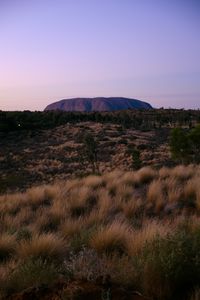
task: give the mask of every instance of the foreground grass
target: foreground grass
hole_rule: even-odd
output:
[[[173,169],[163,168],[157,171],[147,167],[135,172],[124,172],[116,171],[100,176],[92,176],[60,183],[50,186],[42,186],[30,189],[23,193],[3,195],[0,199],[0,284],[1,298],[7,297],[11,294],[23,291],[31,287],[39,287],[43,285],[51,286],[60,279],[67,281],[84,280],[96,283],[103,280],[109,276],[111,285],[117,285],[127,289],[136,290],[153,299],[199,299],[200,279],[200,184],[200,166],[179,166]]]

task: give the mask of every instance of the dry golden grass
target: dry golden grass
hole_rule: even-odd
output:
[[[128,219],[134,218],[134,216],[138,216],[141,213],[142,209],[143,202],[142,202],[141,198],[134,198],[136,199],[131,199],[131,200],[127,202],[123,202],[121,205],[122,213],[123,211],[124,216]]]
[[[67,218],[61,226],[60,229],[62,233],[62,235],[66,238],[72,237],[74,235],[79,233],[83,227],[83,223],[81,218],[77,219],[75,219]]]
[[[0,197],[0,270],[2,274],[0,278],[0,288],[12,268],[11,262],[15,261],[14,268],[18,268],[18,264],[29,259],[47,261],[55,260],[58,265],[68,261],[69,253],[76,255],[81,255],[82,251],[88,255],[91,265],[87,266],[87,258],[79,257],[79,268],[82,261],[85,269],[89,268],[87,272],[95,273],[95,269],[102,271],[92,262],[101,260],[109,274],[112,274],[112,280],[117,283],[121,282],[125,285],[131,285],[131,280],[137,280],[137,265],[133,265],[133,261],[142,254],[145,246],[159,237],[168,239],[168,235],[173,235],[181,228],[187,228],[192,235],[199,231],[200,223],[199,214],[200,210],[200,166],[180,166],[173,169],[165,168],[155,170],[147,167],[135,172],[114,171],[100,176],[91,176],[81,179],[65,181],[49,186],[45,185],[30,189],[24,193],[8,194]],[[125,279],[125,272],[130,269],[130,273]],[[73,273],[83,275],[80,270]],[[193,297],[197,297],[195,293]]]
[[[138,184],[145,184],[150,182],[157,177],[157,171],[156,171],[153,169],[149,167],[144,167],[139,170],[139,171],[135,173],[135,182]]]
[[[137,254],[142,251],[142,249],[145,245],[147,243],[151,241],[157,236],[159,236],[164,237],[174,229],[172,225],[167,222],[163,223],[155,220],[148,220],[150,221],[145,221],[142,227],[138,230],[134,230],[133,235],[132,233],[131,239],[128,240],[128,252],[130,256],[133,256]]]
[[[109,253],[115,251],[123,252],[126,251],[128,241],[129,241],[131,234],[131,226],[118,220],[114,221],[110,224],[99,229],[91,238],[90,244],[92,248],[93,248],[98,252],[100,253],[105,252]]]
[[[165,204],[165,197],[164,190],[164,186],[161,180],[155,180],[151,182],[148,188],[146,197],[148,202],[150,203],[150,206],[151,208],[152,206],[156,213],[159,213],[163,208]]]
[[[106,181],[100,176],[97,176],[91,175],[87,177],[86,177],[83,182],[84,184],[85,185],[92,189],[99,189],[97,188],[101,187],[105,186]]]
[[[192,177],[193,177],[195,171],[196,173],[196,167],[193,165],[186,166],[182,165],[178,165],[180,166],[177,166],[173,169],[171,170],[170,175],[171,176],[173,176],[179,179],[180,180],[187,180],[191,178]]]
[[[18,256],[22,259],[33,258],[54,259],[58,259],[59,260],[63,258],[63,256],[67,254],[67,246],[63,239],[58,237],[57,235],[51,233],[47,234],[43,234],[35,236],[34,236],[32,240],[24,241],[20,242],[17,248],[17,252]]]

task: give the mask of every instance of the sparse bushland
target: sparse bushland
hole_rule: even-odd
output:
[[[2,299],[7,299],[15,293],[19,293],[34,288],[39,289],[44,286],[53,288],[59,281],[61,290],[63,281],[67,284],[74,283],[89,282],[102,288],[106,292],[112,291],[117,286],[130,291],[137,291],[151,299],[164,300],[194,300],[199,299],[200,279],[200,181],[200,167],[196,165],[185,166],[181,165],[171,169],[166,167],[156,170],[149,167],[145,167],[137,171],[126,172],[118,170],[99,176],[95,175],[62,182],[52,185],[46,185],[32,188],[23,193],[0,195],[0,293]],[[76,299],[68,295],[65,290],[65,297]],[[65,299],[61,294],[60,299]]]
[[[172,167],[177,163],[195,163],[199,161],[199,130],[197,125],[200,121],[200,110],[192,110],[154,109],[142,111],[133,110],[110,112],[78,113],[57,111],[41,112],[0,112],[0,194],[23,191],[33,186],[52,183],[56,180],[69,179],[86,176],[93,173],[104,174],[118,168],[125,171],[132,169],[138,169],[144,166],[150,165],[157,168],[164,166]],[[169,145],[170,133],[177,127],[181,127],[182,136],[176,135],[171,149],[173,154],[172,158]]]

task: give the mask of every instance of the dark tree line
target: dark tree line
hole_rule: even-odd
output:
[[[36,112],[25,111],[21,112],[8,112],[0,111],[0,132],[5,132],[25,130],[48,129],[68,123],[75,123],[88,121],[104,123],[113,123],[118,124],[126,128],[132,128],[144,130],[149,130],[157,128],[168,127],[172,128],[181,126],[194,127],[192,126],[200,121],[200,110],[186,110],[164,109],[154,109],[150,110],[130,110],[110,112],[89,112],[91,113],[80,112],[47,111],[43,112],[36,111]]]

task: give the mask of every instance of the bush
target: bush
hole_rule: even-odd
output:
[[[50,285],[56,280],[58,280],[59,275],[60,271],[59,267],[52,263],[50,263],[41,259],[33,260],[35,259],[30,259],[25,262],[17,267],[15,271],[11,273],[5,285],[5,290],[9,293],[15,292],[19,292],[31,287],[38,287],[45,284],[46,285]]]
[[[2,262],[10,258],[15,251],[16,242],[14,236],[9,235],[5,234],[3,234],[0,238],[0,262]]]
[[[22,241],[19,245],[17,249],[17,252],[20,258],[35,258],[50,259],[50,260],[54,259],[59,260],[63,258],[63,257],[66,253],[66,245],[63,239],[60,238],[53,234],[43,234],[32,237],[32,240],[28,241]]]
[[[32,232],[27,228],[21,228],[17,233],[16,239],[18,240],[16,241],[27,240],[31,240],[32,236]]]
[[[136,170],[140,168],[141,168],[142,163],[140,157],[140,152],[139,150],[134,148],[131,152],[132,160],[133,169],[137,169]]]
[[[170,145],[171,151],[173,158],[179,161],[183,162],[187,162],[199,163],[200,161],[199,146],[200,148],[200,125],[199,125],[187,132],[180,128],[176,128],[172,130],[170,140]]]
[[[156,299],[182,299],[183,295],[197,285],[200,279],[200,256],[199,252],[200,242],[200,231],[198,230],[192,234],[192,233],[184,230],[180,230],[173,234],[169,235],[164,238],[160,236],[156,237],[153,241],[145,245],[142,254],[141,265],[140,265],[142,272],[142,279],[143,288],[148,295],[150,295]]]

